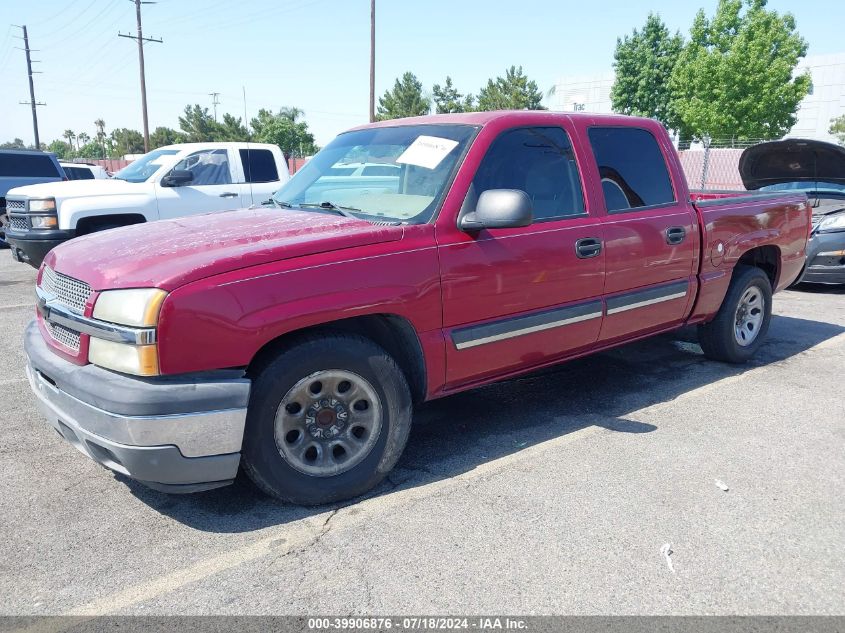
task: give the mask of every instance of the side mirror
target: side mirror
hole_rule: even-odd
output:
[[[193,179],[193,173],[189,170],[176,170],[174,169],[162,178],[161,182],[161,186],[166,187],[176,187],[189,184]]]
[[[533,221],[533,205],[531,199],[524,191],[512,189],[494,189],[485,191],[479,196],[475,211],[464,215],[460,222],[460,228],[465,231],[478,231],[483,229],[504,228],[515,228],[529,226]]]

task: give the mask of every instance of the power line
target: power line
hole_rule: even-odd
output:
[[[38,60],[31,60],[31,53],[34,49],[30,49],[27,28],[25,24],[19,27],[22,29],[24,45],[24,49],[19,49],[25,51],[30,97],[30,101],[21,101],[20,104],[26,105],[30,105],[32,114],[34,139],[36,149],[40,149],[40,142],[37,117],[37,107],[46,105],[46,103],[36,101],[35,97],[34,88],[33,74],[39,71],[32,71],[32,63],[38,63]]]
[[[145,0],[129,0],[134,2],[136,9],[137,36],[118,33],[119,36],[137,41],[139,60],[141,92],[143,126],[144,146],[145,152],[149,152],[149,131],[147,105],[144,58],[144,43],[149,42],[162,43],[163,39],[145,38],[142,31],[141,4],[155,4],[155,1]]]

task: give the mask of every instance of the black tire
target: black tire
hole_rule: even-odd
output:
[[[323,335],[310,335],[296,341],[262,366],[253,381],[242,451],[242,465],[247,474],[261,490],[278,499],[302,505],[316,505],[348,499],[361,495],[376,486],[395,465],[407,442],[412,420],[412,401],[407,381],[395,361],[379,346],[370,340],[354,334],[328,332]],[[303,472],[285,457],[276,442],[276,416],[285,397],[308,377],[323,371],[351,372],[366,380],[378,398],[378,435],[368,452],[360,451],[361,462],[341,473],[319,476]],[[323,442],[303,433],[306,442]]]
[[[729,287],[720,309],[713,320],[698,327],[699,342],[705,355],[710,359],[732,363],[743,363],[749,360],[763,343],[770,323],[772,304],[772,289],[768,276],[759,268],[742,265],[736,267]],[[756,329],[753,340],[745,345],[740,345],[736,332],[737,318],[741,300],[748,290],[757,287],[763,299],[762,319]]]

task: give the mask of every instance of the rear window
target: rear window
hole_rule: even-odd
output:
[[[240,152],[241,161],[244,166],[244,171],[246,182],[257,183],[261,183],[278,181],[279,177],[274,157],[271,151],[265,150],[241,149]]]
[[[589,138],[600,173],[606,206],[608,212],[622,212],[638,208],[662,205],[674,202],[675,198],[665,160],[654,136],[646,130],[635,128],[608,128],[594,127],[589,130]]]
[[[69,167],[65,166],[63,169],[69,180],[75,180],[94,179],[94,175],[91,170],[83,167]]]
[[[366,166],[362,171],[362,176],[392,176],[399,177],[401,169],[399,167],[391,165],[376,165],[372,166]]]
[[[51,157],[47,155],[35,153],[31,154],[17,153],[8,154],[0,153],[0,176],[5,177],[49,177],[62,178],[63,174],[58,171],[58,167]]]

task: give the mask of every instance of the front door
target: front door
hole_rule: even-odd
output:
[[[160,219],[165,219],[209,212],[242,208],[241,195],[243,185],[239,184],[234,168],[237,164],[227,149],[209,149],[195,152],[180,160],[171,170],[186,170],[191,172],[194,178],[188,183],[180,186],[166,187],[156,184],[156,193]]]
[[[499,375],[544,363],[596,343],[602,320],[601,296],[604,272],[603,229],[599,219],[591,214],[585,201],[579,170],[568,131],[562,127],[542,126],[507,129],[496,136],[480,163],[460,213],[473,212],[479,194],[489,189],[518,189],[526,192],[533,201],[534,224],[521,228],[483,230],[468,234],[451,228],[438,234],[442,281],[444,326],[446,335],[447,389],[488,376]]]

